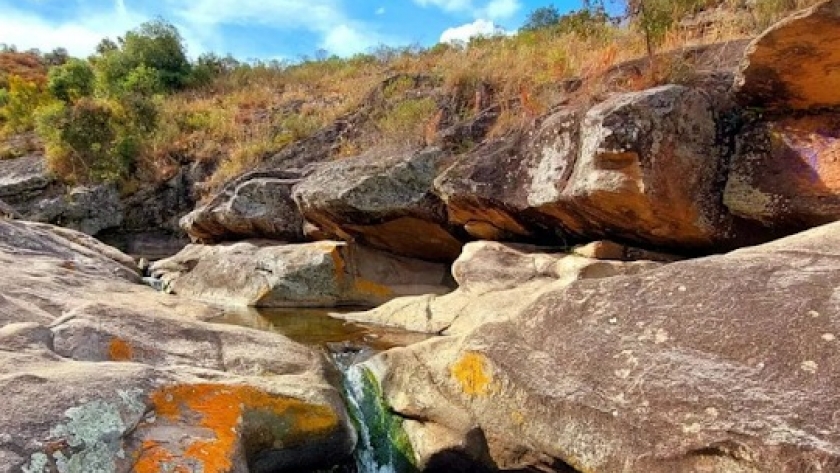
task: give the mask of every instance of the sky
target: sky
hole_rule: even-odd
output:
[[[428,47],[442,41],[463,40],[476,33],[512,32],[522,25],[529,12],[552,3],[562,12],[580,7],[580,0],[541,1],[537,0],[61,0],[0,0],[0,42],[16,46],[21,50],[37,48],[45,52],[63,46],[74,56],[84,57],[91,53],[103,37],[114,38],[150,19],[160,17],[174,24],[183,36],[191,58],[205,52],[231,54],[239,60],[297,60],[305,56],[311,57],[321,50],[344,57],[370,51],[379,45],[402,46],[417,44]]]

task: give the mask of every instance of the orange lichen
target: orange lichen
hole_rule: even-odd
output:
[[[122,339],[115,337],[110,341],[108,351],[109,359],[112,361],[130,361],[133,356],[133,350],[129,343]]]
[[[393,295],[393,291],[387,286],[365,279],[360,278],[355,281],[355,288],[357,292],[361,294],[372,295],[380,297],[389,297]]]
[[[332,245],[328,248],[325,244],[322,248],[328,249],[331,257],[333,261],[333,265],[336,278],[336,280],[340,286],[344,279],[346,274],[346,265],[344,260],[344,256],[341,251],[342,247],[336,245]]]
[[[492,378],[487,369],[485,358],[480,354],[473,352],[468,352],[463,355],[459,361],[450,367],[451,376],[459,382],[464,393],[477,396],[489,394],[489,386]]]
[[[172,463],[175,458],[172,453],[155,441],[147,440],[143,442],[140,454],[140,458],[134,465],[133,472],[138,473],[159,473],[163,471],[170,471],[173,473],[188,473],[186,469],[176,465],[172,470]]]
[[[197,416],[201,417],[200,425],[213,433],[215,438],[197,438],[184,445],[182,459],[200,464],[204,473],[224,473],[232,468],[233,457],[239,447],[239,436],[245,412],[260,411],[279,419],[277,424],[284,426],[283,438],[278,440],[285,444],[293,444],[310,437],[328,434],[338,426],[339,418],[328,406],[310,404],[297,399],[275,396],[250,386],[233,386],[213,384],[192,385],[180,385],[165,387],[152,394],[151,401],[160,422],[189,423]],[[160,462],[153,455],[161,455],[152,450],[147,458],[145,450],[139,464],[153,465]]]

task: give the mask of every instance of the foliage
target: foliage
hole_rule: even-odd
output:
[[[93,59],[100,79],[100,88],[107,93],[115,94],[126,89],[130,90],[139,82],[143,82],[143,87],[154,88],[154,92],[179,90],[188,84],[192,67],[186,56],[185,46],[177,28],[163,20],[160,19],[144,23],[134,30],[127,32],[124,37],[118,40],[119,45],[104,39],[97,48],[99,55]]]
[[[403,100],[394,106],[378,119],[376,123],[384,141],[396,144],[420,144],[424,138],[425,125],[431,120],[438,108],[434,100],[430,98]]]
[[[93,69],[88,62],[73,58],[60,66],[50,69],[48,76],[48,89],[54,98],[69,103],[74,102],[83,97],[91,96],[93,92],[95,80]]]
[[[521,29],[525,31],[532,31],[556,26],[560,22],[561,14],[555,5],[549,5],[548,6],[540,7],[529,13],[525,22]]]
[[[0,110],[0,119],[4,122],[4,132],[21,133],[31,130],[34,126],[34,113],[37,108],[49,101],[49,96],[42,86],[34,82],[28,81],[13,75],[9,80],[8,91],[5,95],[4,104]]]
[[[84,97],[71,104],[56,102],[37,110],[37,131],[47,145],[48,166],[53,172],[70,182],[86,182],[119,181],[129,176],[143,142],[154,128],[157,110],[142,97],[130,96],[121,101]]]

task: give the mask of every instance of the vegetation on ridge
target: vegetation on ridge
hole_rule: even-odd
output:
[[[490,134],[501,134],[531,121],[560,101],[569,99],[568,87],[581,88],[575,96],[594,101],[615,89],[635,90],[661,83],[678,81],[686,66],[677,60],[661,60],[650,70],[609,86],[602,81],[568,82],[574,78],[601,76],[616,64],[665,50],[753,36],[786,12],[813,4],[816,0],[759,0],[749,7],[735,0],[628,0],[621,5],[625,14],[618,18],[609,15],[602,1],[585,1],[581,10],[562,15],[552,6],[536,9],[516,35],[473,39],[469,44],[395,48],[385,46],[349,58],[329,57],[295,63],[267,62],[246,63],[208,53],[190,62],[178,31],[163,19],[145,23],[114,41],[105,38],[90,59],[74,59],[61,49],[45,54],[4,49],[0,54],[0,126],[5,137],[24,137],[0,146],[0,158],[20,156],[44,146],[51,171],[69,183],[110,181],[120,183],[124,192],[169,179],[184,163],[201,163],[215,172],[208,182],[208,191],[293,143],[313,135],[339,118],[366,107],[366,113],[353,125],[357,129],[333,145],[331,155],[337,158],[389,146],[418,146],[435,142],[441,127],[472,120],[490,107],[498,110]],[[685,20],[717,8],[728,21],[705,24]],[[371,102],[371,92],[393,77],[399,78],[386,86],[378,100]],[[463,150],[474,144],[466,141],[456,149]]]

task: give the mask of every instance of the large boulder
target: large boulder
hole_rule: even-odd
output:
[[[246,174],[227,185],[207,203],[199,207],[181,219],[180,225],[193,241],[207,243],[255,238],[263,238],[291,242],[303,241],[303,219],[291,195],[291,188],[301,180],[298,173],[283,171],[260,171]]]
[[[717,113],[726,106],[725,101],[700,90],[676,85],[670,85],[644,91],[617,95],[597,105],[584,114],[576,110],[562,110],[547,118],[532,135],[521,138],[521,143],[484,147],[466,155],[439,178],[435,187],[449,207],[451,218],[477,237],[510,238],[529,237],[558,244],[604,238],[614,239],[643,246],[673,248],[682,251],[706,251],[728,247],[737,235],[721,201],[726,169],[723,144],[719,138]]]
[[[823,113],[816,115],[794,116],[750,125],[737,137],[737,144],[724,194],[724,204],[736,215],[760,222],[774,233],[791,233],[840,219],[840,113]]]
[[[0,219],[0,260],[7,269],[0,278],[0,381],[5,406],[0,412],[0,472],[165,472],[169,471],[262,472],[328,468],[351,453],[354,438],[339,393],[333,388],[335,372],[321,354],[277,335],[237,327],[212,325],[193,319],[214,316],[217,311],[166,296],[141,285],[130,258],[84,234],[48,225]]]
[[[452,273],[459,288],[450,294],[438,295],[432,294],[398,298],[366,312],[355,312],[337,315],[345,319],[399,327],[414,331],[441,334],[463,334],[487,322],[504,320],[516,314],[536,300],[546,291],[582,279],[609,277],[624,274],[634,274],[660,265],[651,261],[624,262],[617,260],[602,260],[568,253],[550,252],[546,249],[532,246],[482,241],[468,243],[452,267]],[[598,253],[592,247],[590,253]]]
[[[51,223],[83,232],[90,235],[96,235],[104,230],[119,227],[123,220],[123,204],[116,186],[111,184],[100,184],[96,185],[75,187],[69,190],[67,194],[61,194],[54,197],[43,198],[30,208],[27,218],[37,221]]]
[[[32,155],[13,159],[0,160],[0,197],[12,204],[23,204],[29,199],[40,194],[52,184],[53,180],[48,173],[43,156]]]
[[[441,338],[402,349],[390,350],[365,364],[380,381],[384,396],[393,410],[411,421],[408,432],[420,446],[425,425],[448,431],[451,438],[483,440],[494,464],[505,469],[536,467],[535,471],[644,472],[707,471],[767,472],[836,471],[840,466],[840,436],[836,414],[840,399],[840,364],[836,355],[840,323],[840,224],[835,223],[772,243],[719,256],[674,263],[636,275],[578,281],[547,292],[510,319],[483,325],[464,336]],[[426,452],[427,464],[453,451]]]
[[[439,149],[428,149],[423,151],[385,156],[374,154],[339,160],[319,166],[294,188],[294,196],[305,218],[316,225],[330,237],[345,240],[354,240],[372,247],[407,256],[429,260],[452,261],[457,257],[462,244],[448,224],[444,205],[432,191],[434,180],[445,156]]]
[[[840,102],[840,10],[840,0],[829,0],[800,12],[775,25],[753,41],[749,47],[736,80],[736,87],[739,100],[746,105],[775,110],[798,110],[836,107]]]
[[[173,257],[155,262],[151,269],[152,275],[160,279],[169,292],[204,301],[227,305],[267,307],[330,307],[346,305],[378,305],[397,296],[447,292],[449,288],[446,265],[401,257],[353,244],[328,241],[288,245],[266,240],[250,240],[214,246],[190,245]]]

